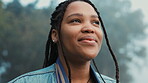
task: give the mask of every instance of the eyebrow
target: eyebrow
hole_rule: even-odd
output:
[[[91,15],[92,18],[98,18],[98,15]]]
[[[75,13],[70,15],[66,18],[69,18],[73,16],[82,16],[84,15],[79,13]],[[98,16],[96,15],[91,15],[92,18],[98,18]]]
[[[66,18],[69,18],[73,16],[82,16],[84,15],[79,13],[75,13],[70,15]]]

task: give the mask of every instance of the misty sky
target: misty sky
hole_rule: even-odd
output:
[[[145,20],[148,24],[148,5],[147,7],[148,0],[131,0],[132,4],[132,8],[133,10],[142,9],[143,12],[145,16]],[[49,5],[49,1],[51,0],[39,0],[39,2],[37,6],[38,8],[45,7]],[[34,0],[20,0],[21,2],[22,3],[24,4],[22,5],[28,5],[26,4],[36,1]],[[1,0],[7,2],[13,1],[11,0]],[[65,1],[63,0],[56,0],[59,1]]]

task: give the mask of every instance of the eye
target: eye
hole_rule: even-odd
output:
[[[98,21],[93,21],[93,24],[100,25],[100,22]]]
[[[81,20],[79,19],[73,19],[68,23],[81,23]]]

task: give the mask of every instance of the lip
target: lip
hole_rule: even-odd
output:
[[[79,42],[90,45],[95,45],[97,41],[95,38],[96,37],[90,36],[84,36],[80,38],[79,37],[78,42]]]
[[[77,40],[79,41],[88,40],[89,41],[93,41],[97,42],[95,38],[92,36],[83,36],[85,37],[81,37],[81,38]]]

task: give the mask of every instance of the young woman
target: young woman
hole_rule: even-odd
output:
[[[52,15],[51,20],[51,28],[47,42],[46,47],[46,52],[44,64],[44,68],[36,71],[25,74],[11,81],[10,83],[114,83],[118,83],[119,82],[118,71],[118,66],[114,55],[110,48],[108,40],[107,41],[107,43],[115,61],[117,69],[116,77],[116,81],[108,77],[95,72],[90,63],[97,56],[101,48],[103,36],[103,33],[101,28],[100,25],[102,25],[103,30],[105,34],[105,38],[107,39],[105,30],[104,26],[98,11],[97,10],[93,4],[88,0],[68,0],[59,4],[59,5],[56,9]]]

